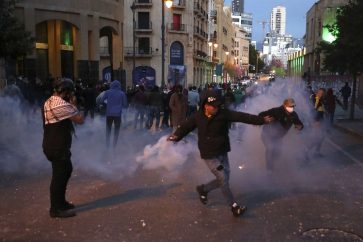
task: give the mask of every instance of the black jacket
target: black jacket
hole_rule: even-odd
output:
[[[268,137],[273,139],[277,138],[281,138],[286,134],[293,124],[296,126],[300,126],[302,130],[303,124],[300,120],[296,112],[289,113],[285,110],[284,106],[280,106],[280,107],[273,108],[266,111],[260,113],[259,116],[262,117],[267,116],[271,116],[274,118],[274,122],[264,126],[262,132],[262,136],[268,136]]]
[[[228,124],[230,122],[241,122],[251,124],[260,125],[264,124],[264,118],[256,115],[252,115],[247,113],[232,111],[224,109],[220,109],[215,116],[208,118],[205,116],[203,108],[201,109],[193,115],[187,120],[180,125],[174,134],[180,140],[190,132],[196,128],[198,128],[198,145],[202,159],[210,159],[222,154],[226,153],[230,151],[230,145],[228,133],[229,129]]]

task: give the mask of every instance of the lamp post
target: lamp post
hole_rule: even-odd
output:
[[[214,53],[214,49],[217,49],[218,48],[218,44],[216,43],[212,43],[214,42],[210,41],[209,40],[208,45],[210,49],[210,61],[212,64],[211,79],[212,82],[214,82],[214,77],[215,71],[214,72],[215,65],[213,64],[215,64],[213,60]]]
[[[133,13],[133,62],[132,77],[133,75],[135,70],[136,64],[136,56],[135,58],[136,53],[135,40],[136,42],[135,30],[136,26],[135,15],[135,8],[136,10],[135,2],[133,2],[131,6],[131,9]],[[134,84],[134,79],[133,82]]]
[[[227,63],[228,65],[229,59],[229,51],[227,51],[225,52],[226,58],[225,64],[226,62],[225,67]],[[225,81],[227,84],[227,80],[228,76],[227,77],[228,74],[226,70],[225,75]]]
[[[162,36],[161,42],[162,46],[161,50],[162,52],[162,61],[161,66],[162,64],[161,76],[162,74],[161,81],[161,86],[164,87],[165,83],[165,10],[164,1],[167,8],[170,8],[172,5],[172,0],[161,0],[162,2],[162,22],[161,26]]]

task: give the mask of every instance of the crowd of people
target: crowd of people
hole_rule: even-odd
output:
[[[294,110],[296,104],[294,98],[286,97],[281,106],[268,109],[257,115],[236,111],[236,107],[243,103],[248,94],[244,86],[236,85],[210,83],[203,88],[192,86],[187,89],[180,85],[160,88],[155,85],[153,87],[137,86],[123,90],[119,81],[115,80],[107,84],[102,83],[94,85],[80,81],[74,82],[68,79],[49,80],[46,84],[42,85],[19,78],[4,89],[3,95],[19,98],[22,102],[41,107],[44,127],[43,152],[52,165],[52,178],[50,188],[50,216],[63,218],[75,216],[74,205],[66,200],[65,195],[68,181],[71,176],[72,170],[71,153],[72,135],[74,131],[73,123],[83,124],[88,115],[93,119],[96,111],[105,116],[106,124],[106,144],[108,148],[111,144],[111,131],[114,126],[114,133],[112,147],[116,147],[121,126],[130,124],[135,129],[159,129],[170,128],[171,133],[168,140],[176,142],[181,140],[189,133],[198,128],[198,147],[202,158],[214,176],[214,180],[196,187],[201,203],[208,204],[207,194],[216,188],[220,188],[234,216],[239,216],[246,211],[246,206],[239,205],[235,199],[229,187],[230,168],[227,154],[230,150],[229,131],[232,122],[239,122],[257,125],[264,125],[261,138],[266,150],[266,170],[273,170],[275,161],[281,152],[281,143],[283,138],[292,126],[299,130],[303,129],[304,125]],[[336,102],[345,108],[347,100],[344,99],[342,105],[331,89],[320,88],[314,93],[311,88],[309,98],[314,119],[312,127],[316,136],[309,148],[319,154],[324,137],[324,125],[326,119],[333,123]],[[341,90],[343,97],[347,96],[346,85]]]

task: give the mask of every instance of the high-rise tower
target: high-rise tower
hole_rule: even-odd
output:
[[[241,15],[244,11],[244,0],[232,0],[232,14],[235,15]]]
[[[272,33],[275,33],[281,35],[285,35],[286,31],[286,8],[282,6],[278,6],[274,8],[273,9],[271,15],[271,21],[270,19],[271,29]]]

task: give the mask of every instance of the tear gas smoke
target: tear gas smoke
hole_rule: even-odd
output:
[[[119,179],[126,175],[133,175],[138,168],[147,169],[162,169],[167,174],[180,171],[189,159],[200,160],[196,139],[193,134],[189,134],[184,144],[183,140],[177,144],[166,141],[166,132],[154,133],[144,130],[121,129],[118,144],[114,149],[107,149],[105,143],[105,121],[103,116],[96,116],[94,120],[87,119],[84,125],[75,127],[77,138],[73,138],[72,159],[76,172],[84,172],[99,176],[106,179]],[[258,86],[260,95],[248,98],[245,104],[240,106],[238,110],[254,114],[281,105],[284,99],[290,97],[294,98],[297,105],[295,109],[305,126],[302,132],[295,131],[293,127],[283,139],[283,153],[278,160],[275,173],[280,185],[284,187],[308,186],[312,184],[323,184],[326,167],[322,170],[308,171],[301,168],[302,159],[308,143],[313,141],[310,123],[311,117],[311,105],[306,94],[301,85],[288,79],[281,80],[277,79],[270,87]],[[50,164],[46,159],[42,151],[41,145],[43,132],[40,111],[32,112],[25,112],[19,101],[6,97],[0,97],[0,130],[1,134],[0,143],[1,158],[0,165],[0,171],[7,173],[31,174],[50,169]],[[252,189],[263,188],[271,188],[272,184],[265,168],[265,149],[261,139],[261,127],[244,124],[234,124],[230,132],[232,150],[229,155],[231,166],[231,184],[244,192]],[[209,170],[204,166],[196,165],[193,173],[210,174]],[[200,181],[202,175],[194,178],[202,183],[207,180]]]
[[[145,169],[154,169],[162,167],[166,168],[169,171],[174,171],[179,168],[185,163],[191,153],[196,152],[195,148],[196,146],[195,138],[192,142],[189,138],[188,141],[182,141],[178,143],[167,141],[167,136],[162,136],[156,144],[152,145],[147,145],[144,149],[143,155],[137,156],[135,161],[142,164]],[[165,163],[165,158],[167,158],[169,162]]]

